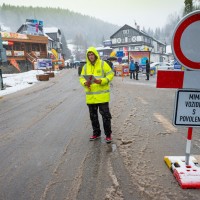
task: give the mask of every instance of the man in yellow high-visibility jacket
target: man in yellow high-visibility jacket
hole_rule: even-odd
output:
[[[111,118],[112,118],[109,110],[110,92],[110,83],[112,80],[114,76],[114,74],[112,70],[108,64],[100,59],[99,55],[97,51],[94,47],[90,47],[87,51],[86,58],[86,63],[82,69],[80,80],[81,85],[85,88],[86,96],[86,103],[88,106],[93,130],[93,134],[90,138],[90,140],[94,140],[100,138],[101,134],[100,126],[98,118],[98,109],[100,110],[99,111],[102,116],[103,121],[103,125],[106,137],[106,142],[109,143],[112,141],[111,136],[112,131],[111,130]],[[89,77],[88,79],[86,78]]]

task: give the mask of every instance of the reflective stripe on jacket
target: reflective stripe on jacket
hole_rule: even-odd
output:
[[[86,55],[86,63],[82,70],[80,78],[80,82],[83,87],[85,88],[86,96],[86,103],[89,104],[93,104],[109,102],[110,100],[110,83],[112,80],[114,76],[114,74],[112,70],[108,64],[100,59],[99,55],[97,51],[94,47],[90,47],[87,51],[87,53],[89,52],[93,52],[97,57],[97,59],[94,65],[92,65]],[[92,83],[90,87],[90,89],[83,84],[86,82],[86,81],[83,75],[92,75],[97,79],[101,79],[101,84]]]

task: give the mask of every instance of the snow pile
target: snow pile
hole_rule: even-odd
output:
[[[41,70],[32,70],[27,72],[15,74],[4,74],[2,75],[3,79],[3,84],[5,88],[4,90],[0,90],[0,96],[2,96],[19,91],[20,90],[27,88],[33,85],[38,81],[36,77],[37,74],[43,74],[45,73]]]

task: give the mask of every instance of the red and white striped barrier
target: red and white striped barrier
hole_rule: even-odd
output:
[[[200,71],[175,71],[158,70],[157,75],[157,82],[156,87],[159,88],[179,88],[177,89],[186,88],[199,89],[200,87]]]

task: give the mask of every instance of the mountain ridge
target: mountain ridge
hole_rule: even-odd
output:
[[[80,13],[61,8],[42,7],[38,7],[28,6],[30,7],[22,6],[18,6],[8,5],[4,3],[0,8],[0,24],[10,28],[11,32],[17,32],[17,31],[23,23],[25,23],[26,19],[36,19],[40,20],[44,22],[44,27],[58,27],[65,36],[66,40],[71,39],[75,39],[75,37],[80,36],[90,45],[96,45],[102,43],[102,39],[109,39],[112,34],[117,31],[120,27],[117,25],[112,24],[88,15],[84,15]]]

